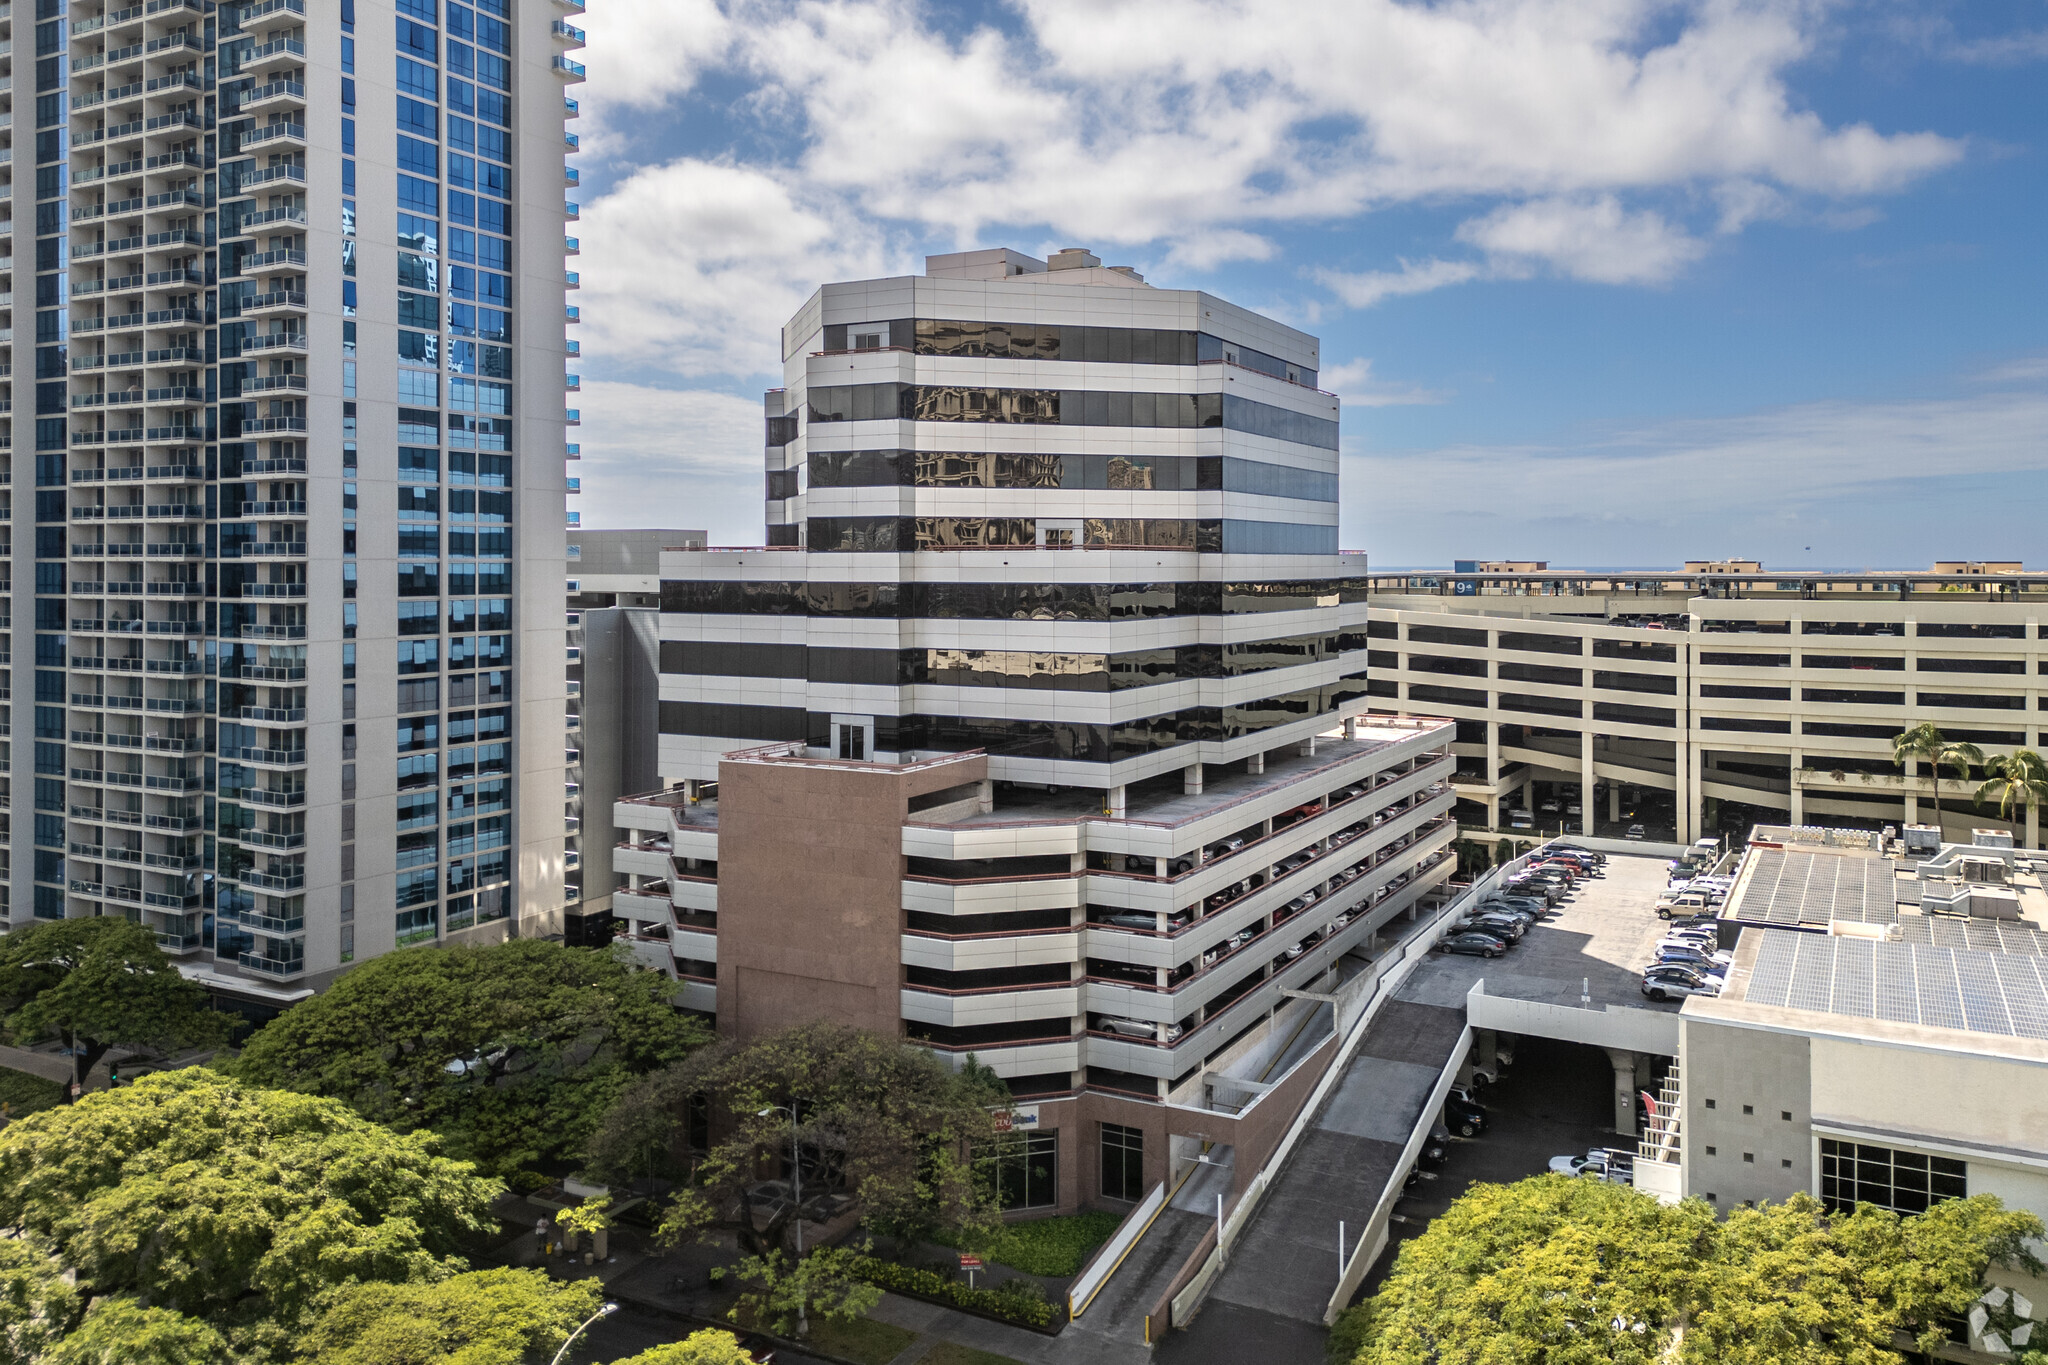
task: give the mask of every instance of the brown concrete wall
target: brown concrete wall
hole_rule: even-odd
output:
[[[1129,1204],[1104,1198],[1101,1190],[1100,1133],[1104,1121],[1137,1128],[1144,1132],[1144,1182],[1147,1188],[1168,1178],[1173,1137],[1192,1138],[1229,1148],[1234,1167],[1232,1201],[1241,1196],[1269,1159],[1323,1075],[1337,1050],[1338,1040],[1332,1036],[1245,1116],[1203,1112],[1092,1092],[1065,1099],[1036,1101],[1040,1116],[1038,1130],[1059,1132],[1059,1204],[1055,1210],[1035,1210],[1012,1216],[1033,1217],[1052,1212],[1063,1214],[1086,1208],[1127,1209]]]
[[[721,763],[719,780],[718,1025],[725,1035],[748,1038],[821,1018],[889,1034],[901,1034],[902,828],[911,798],[986,777],[986,760],[978,757],[908,769],[860,763],[731,761]]]

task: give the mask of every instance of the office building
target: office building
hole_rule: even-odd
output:
[[[578,946],[609,942],[613,844],[617,841],[611,807],[622,796],[658,786],[658,649],[659,555],[664,548],[704,549],[706,533],[686,530],[597,530],[573,528],[567,545],[568,579],[565,828],[565,940]]]
[[[2043,745],[2048,659],[2048,577],[2010,564],[1942,563],[1925,572],[1766,573],[1753,561],[1698,562],[1679,570],[1624,575],[1524,568],[1370,577],[1371,691],[1374,709],[1455,719],[1462,822],[1489,828],[1527,827],[1618,835],[1633,822],[1680,841],[1765,823],[1853,825],[1869,829],[1935,821],[1935,788],[1923,765],[1903,773],[1892,757],[1891,738],[1924,720],[1990,753]],[[2013,826],[1968,805],[1979,782],[1948,772],[1940,792],[1943,838],[1966,841],[1975,826]],[[2015,831],[2028,847],[2040,844],[2037,814],[2030,809]]]
[[[1689,998],[1679,1014],[1679,1057],[1638,1154],[1635,1183],[1669,1198],[1697,1195],[1721,1209],[1808,1192],[1835,1209],[1865,1202],[1911,1214],[1940,1199],[1987,1193],[2048,1218],[2048,902],[2039,859],[2006,844],[1948,845],[1913,855],[1862,830],[1759,827],[1722,915],[1724,932],[1735,935],[1734,961],[1720,996]],[[1991,1281],[2048,1308],[2048,1283],[1994,1268]],[[1955,1343],[1994,1355],[2009,1354],[1984,1336],[1994,1322],[1979,1316]]]
[[[1248,1175],[1278,1135],[1240,1113],[1285,1062],[1286,1042],[1325,1005],[1302,997],[1356,972],[1390,926],[1431,903],[1451,871],[1449,726],[1432,720],[1365,722],[1363,561],[1337,552],[1337,399],[1317,388],[1315,339],[1205,293],[1158,289],[1079,250],[1040,260],[1004,249],[930,258],[925,276],[825,285],[784,327],[785,387],[766,398],[768,548],[662,554],[660,792],[618,804],[613,909],[636,955],[681,977],[683,1001],[743,1037],[819,1016],[904,1035],[957,1062],[971,1053],[1009,1079],[1032,1137],[1006,1201],[1038,1209],[1131,1198],[1162,1178],[1175,1144],[1234,1145]],[[1248,1076],[1235,1071],[1256,1048],[1279,1047]]]
[[[348,965],[401,945],[552,929],[562,910],[564,407],[564,165],[581,33],[558,17],[581,6],[524,0],[100,4],[38,0],[13,11],[18,83],[10,96],[15,161],[21,338],[0,331],[21,397],[8,429],[27,516],[13,547],[10,614],[24,643],[11,723],[33,765],[13,827],[9,923],[115,913],[147,922],[187,973],[224,996],[271,1007],[299,997]]]

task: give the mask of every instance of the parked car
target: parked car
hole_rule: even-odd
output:
[[[1455,926],[1456,932],[1476,932],[1489,934],[1511,944],[1520,941],[1526,929],[1520,922],[1510,918],[1487,915],[1478,915],[1460,920]]]
[[[739,1346],[756,1365],[772,1365],[776,1359],[778,1344],[771,1339],[749,1332],[740,1332],[736,1334]]]
[[[1156,1025],[1141,1021],[1112,1017],[1104,1017],[1100,1023],[1100,1030],[1124,1036],[1151,1039],[1155,1039],[1157,1035]]]
[[[1686,967],[1675,964],[1652,966],[1643,973],[1641,993],[1655,1002],[1690,996],[1713,996],[1719,993],[1720,986],[1705,976]]]
[[[1422,1162],[1429,1165],[1438,1165],[1448,1157],[1451,1135],[1446,1129],[1439,1125],[1433,1126],[1420,1151],[1419,1156]]]
[[[1595,1149],[1583,1156],[1561,1156],[1550,1159],[1549,1170],[1553,1173],[1602,1179],[1614,1183],[1627,1184],[1632,1183],[1633,1158],[1627,1154],[1605,1149]]]
[[[1462,931],[1453,933],[1442,941],[1441,948],[1446,953],[1464,955],[1475,955],[1491,958],[1497,957],[1506,951],[1508,945],[1504,940],[1492,934],[1478,931]]]
[[[1487,1111],[1475,1102],[1460,1097],[1455,1093],[1445,1099],[1443,1121],[1450,1131],[1464,1137],[1470,1138],[1485,1130],[1488,1125]]]
[[[1547,849],[1563,851],[1590,858],[1599,864],[1605,864],[1608,859],[1608,854],[1588,849],[1566,840],[1555,840],[1546,846]]]
[[[1517,920],[1526,927],[1534,924],[1541,919],[1541,913],[1524,905],[1512,905],[1505,902],[1489,900],[1476,907],[1474,913],[1504,915]]]
[[[1645,827],[1640,824],[1633,824],[1627,827],[1623,837],[1628,840],[1635,841],[1643,841],[1648,837]]]
[[[1727,963],[1693,949],[1681,947],[1660,947],[1655,953],[1652,966],[1677,965],[1686,967],[1710,978],[1726,976]]]
[[[1101,922],[1121,928],[1157,931],[1157,918],[1154,914],[1131,911],[1117,911],[1104,916]]]

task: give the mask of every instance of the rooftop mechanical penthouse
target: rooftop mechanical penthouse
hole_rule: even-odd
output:
[[[1366,723],[1363,558],[1336,554],[1337,400],[1316,388],[1316,340],[1203,293],[1160,290],[1075,250],[1044,263],[1009,250],[930,258],[926,276],[825,286],[784,329],[787,387],[768,396],[768,548],[662,555],[660,793],[619,804],[614,910],[643,959],[682,978],[685,1000],[740,1036],[822,1016],[893,1032],[995,1067],[1027,1101],[1032,1153],[1006,1190],[1019,1208],[1134,1198],[1161,1178],[1176,1143],[1231,1148],[1248,1179],[1307,1089],[1294,1040],[1315,1041],[1316,999],[1405,927],[1451,872],[1450,725],[1414,718]]]

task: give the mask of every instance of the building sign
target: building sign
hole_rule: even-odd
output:
[[[1006,1133],[1011,1131],[1036,1129],[1039,1124],[1039,1111],[1037,1105],[1015,1107],[1005,1113],[1001,1111],[994,1116],[995,1132]]]

